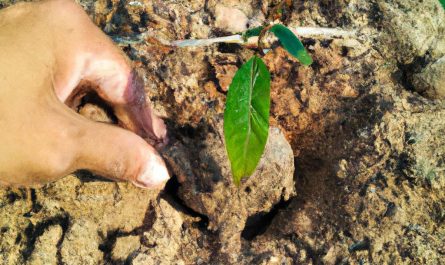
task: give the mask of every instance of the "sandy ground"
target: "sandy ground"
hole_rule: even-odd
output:
[[[445,260],[445,159],[445,56],[445,13],[437,0],[380,0],[296,1],[283,13],[282,22],[289,26],[337,27],[357,33],[350,37],[326,37],[302,38],[314,60],[314,65],[306,68],[280,48],[275,48],[263,57],[272,74],[271,136],[257,174],[237,188],[232,184],[222,138],[221,124],[227,87],[237,68],[256,51],[233,44],[219,44],[208,47],[180,49],[162,45],[166,41],[190,38],[203,38],[229,35],[238,30],[261,24],[277,1],[216,1],[212,0],[172,1],[79,0],[96,24],[112,37],[133,37],[145,32],[147,37],[141,42],[121,45],[145,79],[146,91],[156,110],[167,122],[172,140],[170,145],[161,151],[174,175],[163,192],[139,190],[129,184],[109,182],[84,171],[38,189],[0,189],[0,263],[5,264],[443,264]],[[79,111],[92,119],[108,120],[106,116],[96,105],[86,104]],[[0,7],[17,1],[0,1]],[[228,13],[236,18],[227,20]]]

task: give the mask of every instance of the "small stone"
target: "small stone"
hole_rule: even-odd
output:
[[[337,251],[334,245],[333,247],[329,248],[328,252],[326,254],[322,259],[324,264],[327,264],[332,265],[336,263],[337,257]]]
[[[214,82],[210,81],[204,84],[204,90],[208,93],[211,98],[212,98],[216,97],[217,93],[217,89]]]
[[[240,10],[236,8],[223,6],[225,5],[218,4],[215,9],[215,13],[216,21],[215,26],[226,31],[234,33],[238,33],[246,30],[247,28],[248,19],[246,15]]]
[[[359,94],[357,90],[352,87],[352,86],[347,83],[343,83],[343,89],[341,95],[342,97],[349,98],[354,98],[358,97]]]
[[[421,73],[414,75],[414,79],[413,82],[415,86],[415,90],[429,98],[434,99],[445,99],[445,56],[435,62],[425,67]]]
[[[341,178],[342,179],[346,177],[347,171],[346,173],[348,166],[348,162],[344,159],[343,159],[339,162],[338,166],[339,170],[337,172],[337,177]]]
[[[79,114],[89,119],[94,121],[108,123],[112,123],[112,121],[105,111],[105,110],[96,105],[88,103],[87,103],[79,110]]]
[[[216,73],[216,77],[218,78],[220,86],[223,91],[228,91],[230,85],[234,76],[238,69],[235,65],[216,65],[215,67]]]
[[[306,261],[308,254],[307,256],[307,251],[305,249],[301,249],[299,253],[299,257],[298,261],[301,262],[302,262]]]

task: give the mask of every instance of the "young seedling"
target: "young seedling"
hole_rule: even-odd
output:
[[[270,98],[270,73],[261,58],[257,56],[253,56],[249,61],[242,65],[235,75],[229,88],[226,101],[226,106],[224,114],[224,133],[227,151],[231,166],[234,183],[238,186],[243,178],[247,178],[252,175],[256,168],[264,151],[268,136],[269,128]],[[259,36],[258,45],[261,49],[261,40],[266,31],[274,33],[284,48],[304,65],[311,65],[312,59],[299,39],[286,26],[279,24],[265,27],[258,27],[247,31],[241,35],[242,39],[246,42],[251,37]]]
[[[269,128],[270,98],[270,74],[265,64],[260,57],[255,55],[245,63],[241,67],[236,73],[229,87],[224,115],[224,133],[226,148],[231,165],[234,184],[239,185],[242,179],[251,176],[254,172],[264,151],[268,136]],[[266,32],[271,32],[277,37],[281,44],[290,54],[296,58],[304,65],[311,65],[312,59],[301,42],[290,29],[281,24],[266,26],[262,26],[250,29],[241,34],[213,39],[176,41],[171,44],[178,47],[198,46],[202,46],[220,42],[248,44],[250,39],[257,37],[256,41],[260,51],[263,51],[261,42],[264,37]],[[334,30],[330,30],[334,33],[339,33]]]

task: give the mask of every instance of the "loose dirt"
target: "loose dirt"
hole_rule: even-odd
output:
[[[218,44],[208,47],[179,49],[163,45],[164,41],[230,35],[232,30],[261,24],[278,1],[219,1],[79,0],[96,24],[112,37],[133,37],[145,32],[149,33],[143,42],[121,45],[145,80],[146,92],[156,110],[168,123],[171,144],[161,151],[174,175],[163,192],[142,190],[125,183],[113,183],[83,171],[37,189],[0,189],[0,263],[5,264],[441,264],[445,262],[445,136],[445,105],[443,99],[445,74],[445,13],[437,0],[389,0],[293,1],[291,9],[283,12],[283,23],[289,26],[337,27],[358,33],[351,38],[302,38],[315,62],[309,67],[304,67],[280,48],[275,48],[263,57],[272,74],[271,136],[257,174],[237,188],[232,184],[221,129],[226,91],[237,68],[256,52],[234,44]],[[110,121],[102,109],[87,103],[79,112],[95,120]],[[242,19],[230,20],[221,18],[227,11]],[[16,1],[1,1],[0,6],[6,6]]]

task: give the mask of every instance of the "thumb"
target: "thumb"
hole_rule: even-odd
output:
[[[146,143],[142,138],[131,132],[115,126],[91,121],[82,118],[80,129],[79,138],[75,140],[77,145],[77,158],[75,168],[82,169],[86,169],[103,176],[111,179],[118,180],[130,181],[138,187],[147,188],[157,188],[162,186],[169,178],[169,174],[163,160],[153,147]]]

